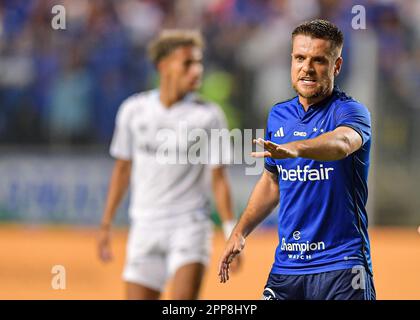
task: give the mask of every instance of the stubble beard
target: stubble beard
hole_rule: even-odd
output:
[[[319,87],[315,92],[311,93],[305,93],[300,90],[299,89],[297,85],[293,84],[293,88],[298,95],[299,96],[306,99],[315,99],[319,97],[325,96],[328,94],[329,90],[329,85]]]

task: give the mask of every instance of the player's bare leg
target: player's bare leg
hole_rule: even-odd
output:
[[[126,298],[129,300],[155,300],[159,299],[160,296],[160,292],[155,290],[136,283],[134,283],[126,282]]]
[[[173,286],[172,299],[179,300],[194,300],[198,298],[199,292],[204,274],[205,268],[204,264],[198,263],[193,263],[182,266],[178,269],[175,274],[173,280]]]

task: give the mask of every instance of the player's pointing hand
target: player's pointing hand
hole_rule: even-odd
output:
[[[252,141],[255,143],[265,148],[265,152],[251,152],[251,156],[258,158],[270,157],[275,159],[279,159],[294,158],[298,157],[298,153],[293,143],[279,145],[270,141],[266,141],[260,138]]]

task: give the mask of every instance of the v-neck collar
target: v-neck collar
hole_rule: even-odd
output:
[[[191,101],[195,98],[195,93],[191,92],[187,94],[180,100],[176,102],[169,107],[164,106],[161,100],[160,99],[160,91],[159,89],[155,89],[153,93],[154,97],[158,110],[164,113],[171,113],[175,110],[180,108],[185,102]]]
[[[299,100],[299,96],[296,97],[297,106],[298,112],[300,119],[303,119],[308,116],[312,114],[315,110],[319,110],[319,109],[328,105],[339,92],[341,92],[341,91],[337,85],[335,85],[331,94],[320,101],[309,106],[308,110],[306,112],[303,106],[300,102]]]

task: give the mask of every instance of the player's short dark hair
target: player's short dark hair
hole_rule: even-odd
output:
[[[150,42],[148,49],[148,54],[151,61],[156,65],[164,58],[170,54],[176,49],[180,47],[187,46],[195,46],[204,49],[204,41],[202,36],[200,32],[195,30],[169,29],[162,31],[155,39]]]
[[[321,39],[330,40],[332,49],[342,49],[344,40],[344,36],[341,30],[335,25],[329,21],[320,19],[315,19],[317,20],[308,21],[301,24],[294,29],[292,33],[292,40],[298,35],[306,35],[316,39]]]

